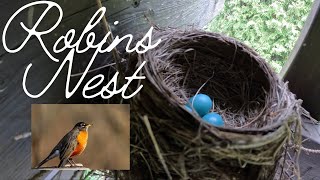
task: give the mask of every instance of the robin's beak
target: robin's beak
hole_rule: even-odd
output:
[[[87,127],[89,127],[93,125],[94,124],[88,124]]]

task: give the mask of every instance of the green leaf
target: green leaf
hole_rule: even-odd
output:
[[[209,31],[219,32],[235,38],[250,46],[258,52],[262,57],[266,58],[273,68],[278,72],[280,71],[281,67],[287,59],[299,35],[303,25],[310,11],[312,3],[312,0],[301,0],[297,1],[287,0],[259,1],[257,0],[229,0],[225,2],[224,8],[220,14],[216,17],[213,20],[208,26]]]

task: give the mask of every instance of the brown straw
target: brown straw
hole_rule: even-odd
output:
[[[300,177],[297,161],[301,142],[300,106],[301,101],[295,99],[295,95],[289,91],[286,83],[282,82],[261,57],[249,47],[234,39],[219,34],[195,30],[185,31],[170,29],[164,31],[157,31],[153,37],[154,42],[161,38],[162,42],[155,48],[141,55],[131,54],[129,60],[132,71],[143,61],[148,61],[141,72],[146,76],[146,80],[140,82],[144,87],[139,94],[130,100],[131,108],[131,140],[132,148],[131,155],[132,177],[141,178],[153,178],[192,179],[248,179],[252,178],[261,179]],[[200,92],[208,95],[214,99],[215,106],[214,110],[222,116],[225,121],[226,126],[222,128],[217,128],[203,122],[201,118],[185,110],[183,106],[187,103],[187,99],[193,96],[204,83],[204,85]],[[289,144],[297,145],[295,149],[287,148]],[[148,125],[146,129],[144,117],[148,117]],[[137,83],[130,88],[136,89]],[[128,75],[133,74],[129,70]]]

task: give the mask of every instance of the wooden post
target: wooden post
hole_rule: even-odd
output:
[[[297,95],[297,97],[303,100],[303,105],[311,114],[315,119],[320,120],[320,0],[315,0],[310,14],[307,20],[299,38],[292,52],[288,61],[282,70],[280,75],[285,81],[289,81],[289,87],[291,91]]]

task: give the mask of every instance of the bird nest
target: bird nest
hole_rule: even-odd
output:
[[[299,151],[291,147],[300,142],[300,103],[288,89],[286,84],[282,82],[261,57],[249,47],[234,39],[215,33],[200,31],[182,31],[170,29],[165,31],[159,31],[154,34],[154,40],[161,38],[162,42],[157,47],[142,54],[130,54],[128,69],[136,69],[143,61],[147,61],[141,72],[147,78],[134,86],[144,86],[140,93],[130,100],[131,108],[131,169],[132,177],[140,178],[189,179],[270,179],[274,177],[288,177],[292,175],[298,175],[299,171],[295,163],[297,155]],[[214,111],[219,113],[225,121],[225,127],[215,127],[206,123],[198,116],[184,109],[187,99],[200,92],[208,95],[214,99]]]

